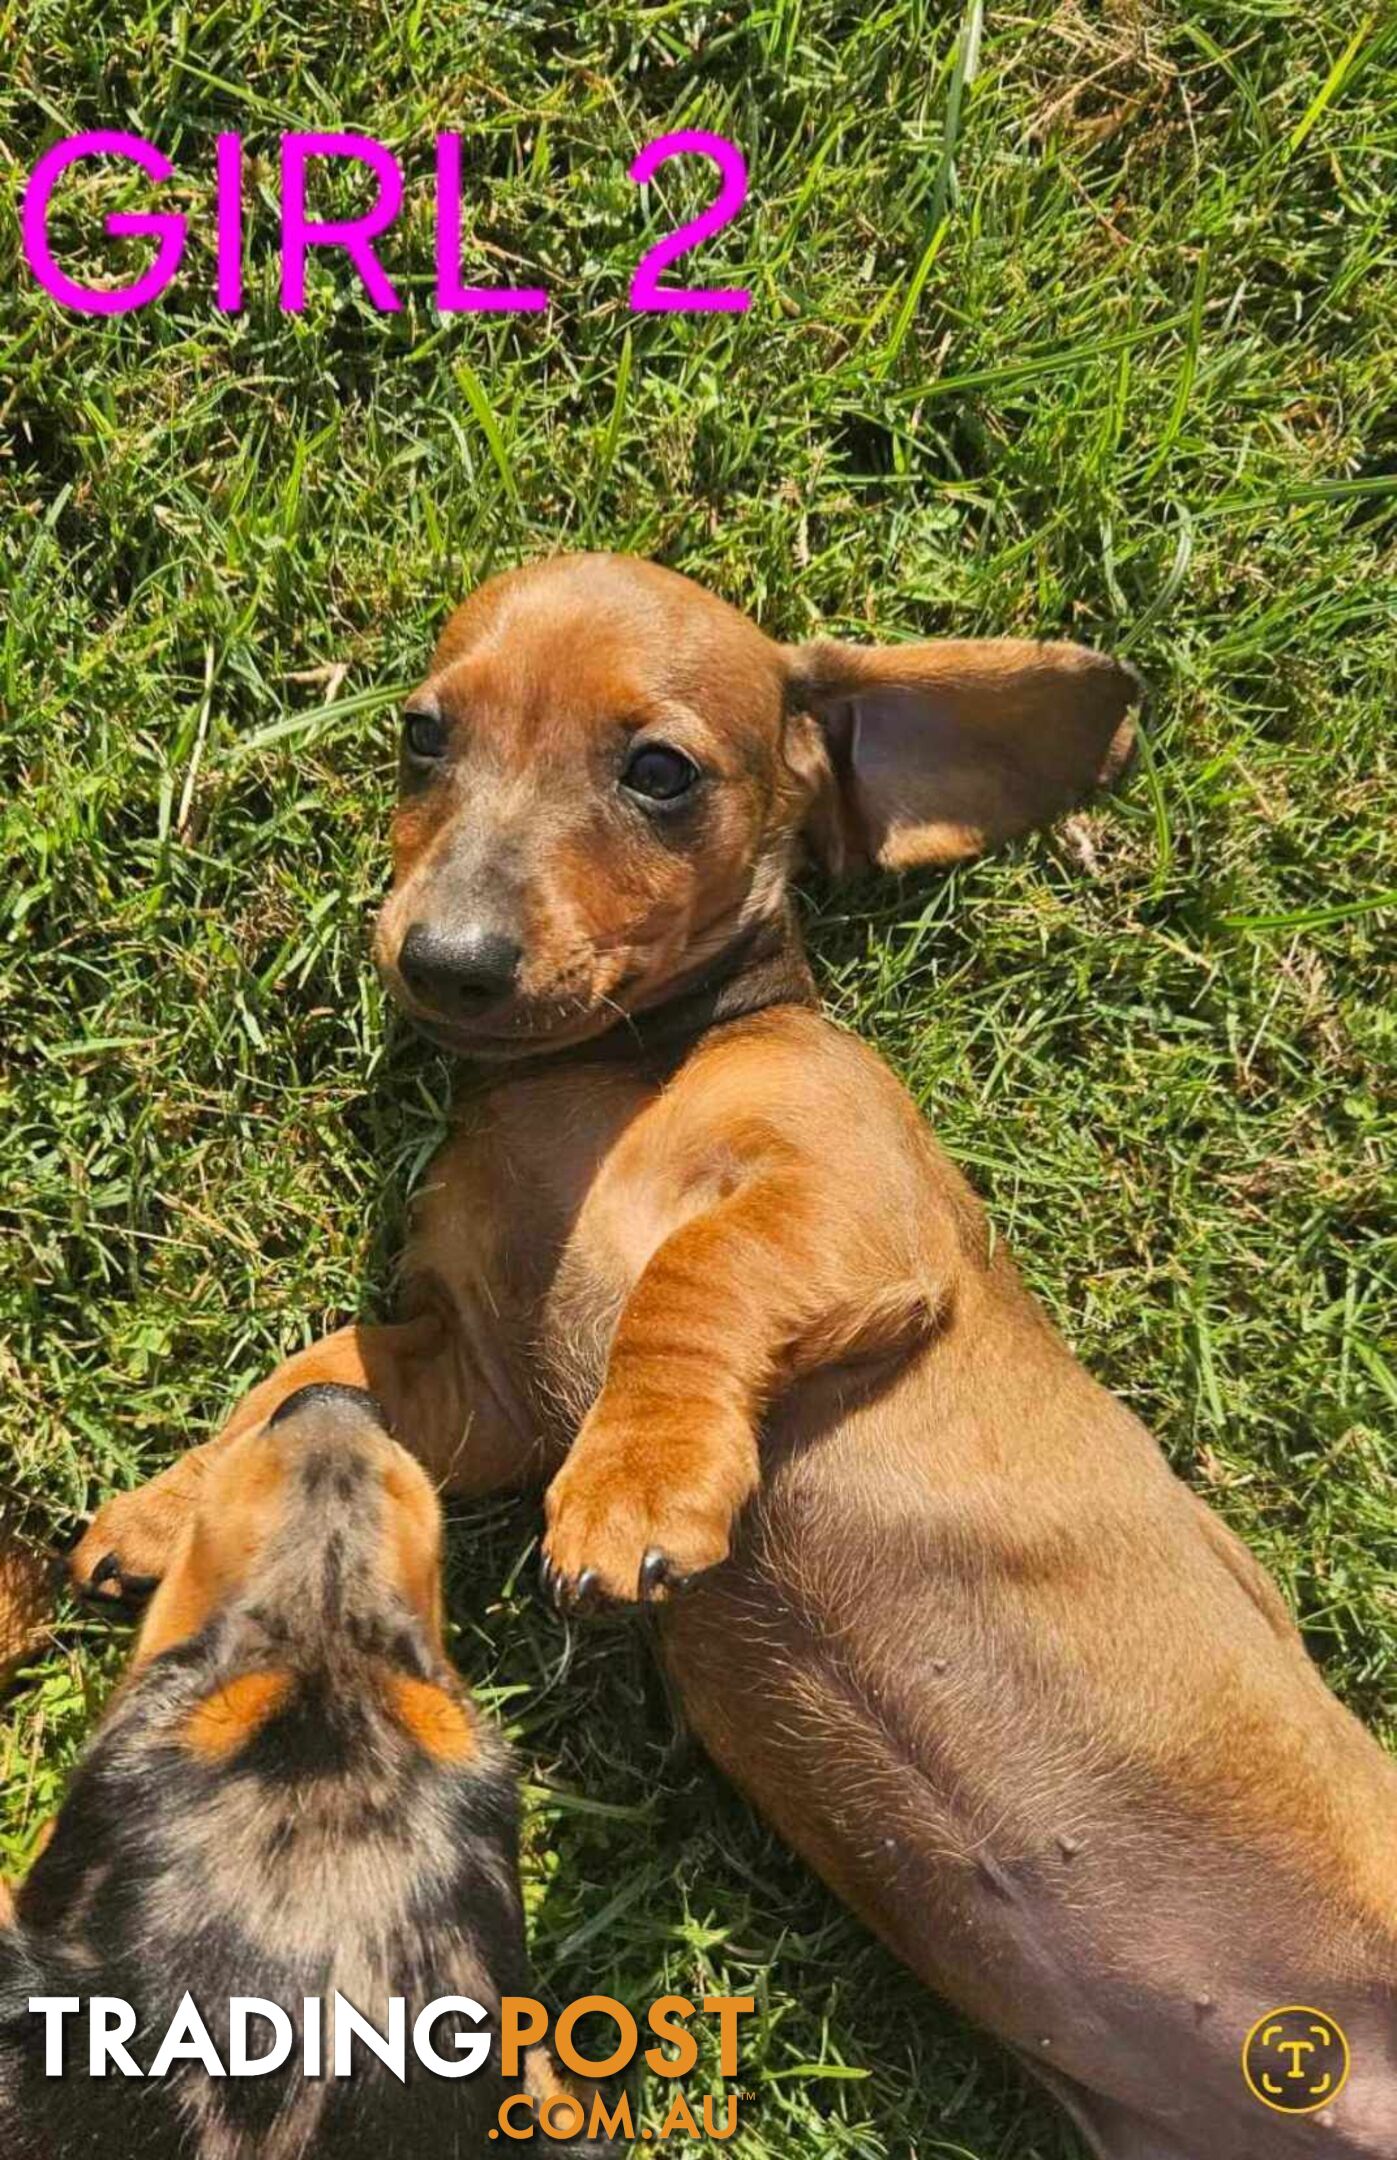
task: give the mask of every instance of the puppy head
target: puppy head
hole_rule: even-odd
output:
[[[648,563],[582,555],[542,564],[490,581],[450,619],[424,684],[406,703],[401,761],[401,799],[393,830],[395,885],[380,919],[376,951],[390,988],[413,1017],[452,1046],[495,1057],[538,1051],[595,1035],[703,969],[780,902],[805,789],[781,751],[783,674],[779,650],[738,613],[685,580]]]
[[[216,1615],[250,1611],[282,1635],[332,1640],[362,1620],[379,1628],[394,1619],[418,1638],[428,1663],[441,1661],[441,1516],[435,1493],[419,1465],[390,1437],[376,1401],[362,1390],[328,1384],[304,1388],[284,1401],[267,1420],[215,1453],[171,1564],[151,1603],[136,1648],[132,1671],[200,1633]]]
[[[186,1990],[197,2000],[219,2054],[227,2061],[229,2002],[252,1996],[295,2010],[304,1997],[341,1993],[381,2022],[384,2002],[465,1996],[491,2009],[501,1996],[530,1992],[516,1872],[519,1802],[510,1760],[442,1658],[438,1617],[440,1514],[428,1479],[389,1437],[374,1399],[358,1389],[306,1386],[208,1460],[199,1498],[145,1622],[131,1673],[72,1781],[50,1843],[24,1885],[0,1970],[0,2149],[38,2160],[81,2154],[339,2156],[481,2152],[504,2092],[497,2057],[469,2087],[359,2062],[351,2079],[302,2077],[296,2056],[263,2078],[212,2077],[191,2061],[141,2088],[139,2136],[117,2079],[89,2078],[71,2041],[67,2077],[47,2077],[36,2037],[5,2010],[28,1994],[104,1994],[134,2007],[133,2052],[148,2065]]]
[[[736,611],[677,574],[634,559],[583,555],[551,560],[489,581],[448,622],[426,680],[405,706],[392,890],[380,917],[375,952],[390,991],[428,1034],[474,1056],[507,1057],[564,1047],[665,1002],[785,916],[788,877],[803,847],[830,869],[948,864],[1051,818],[1125,762],[1138,684],[1127,668],[1075,646],[1003,639],[866,648],[825,641],[783,648]]]

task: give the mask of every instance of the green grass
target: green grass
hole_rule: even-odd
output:
[[[1277,1572],[1334,1687],[1392,1743],[1397,1739],[1397,1490],[1391,1197],[1396,604],[1397,34],[1350,0],[1024,6],[988,16],[904,0],[494,9],[258,0],[194,10],[131,0],[7,0],[0,225],[0,550],[11,595],[4,626],[0,918],[1,1479],[29,1494],[41,1535],[203,1435],[278,1356],[353,1313],[386,1306],[407,1191],[444,1123],[449,1070],[387,1019],[366,961],[365,925],[382,884],[396,690],[415,676],[446,606],[490,569],[555,548],[597,544],[654,555],[708,582],[780,633],[1066,632],[1128,653],[1154,683],[1147,756],[1122,795],[1042,840],[948,878],[811,894],[815,946],[831,1003],[902,1071],[1082,1355],[1153,1423],[1174,1461]],[[536,1510],[521,1503],[463,1516],[451,1558],[460,1658],[516,1733],[538,1801],[528,1887],[539,1973],[558,1993],[755,1990],[763,2011],[743,2077],[761,2096],[747,2155],[1067,2160],[1074,2137],[998,2053],[921,1994],[772,1840],[676,1733],[637,1625],[565,1638],[532,1586]],[[15,264],[17,183],[49,139],[101,124],[147,133],[175,159],[194,234],[176,293],[112,326],[62,314]],[[383,252],[407,305],[389,319],[320,269],[299,323],[276,313],[274,146],[282,126],[360,128],[401,150],[410,210]],[[748,152],[754,197],[699,273],[754,290],[746,318],[630,317],[625,294],[646,225],[625,168],[641,142],[678,123],[726,131]],[[0,1855],[22,1858],[121,1660],[119,1632],[75,1613],[5,1708]],[[438,322],[431,305],[430,136],[443,125],[466,132],[481,275],[550,285],[548,320]],[[217,129],[240,128],[254,165],[247,314],[213,313],[209,178]],[[66,262],[97,261],[101,189],[67,188],[56,227]],[[697,207],[698,180],[665,174],[653,215]]]

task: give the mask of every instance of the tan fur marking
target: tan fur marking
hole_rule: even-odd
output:
[[[195,1706],[184,1722],[183,1742],[206,1760],[225,1761],[243,1749],[283,1703],[292,1688],[291,1675],[285,1671],[271,1670],[241,1673]]]
[[[255,1436],[244,1436],[242,1444],[217,1461],[213,1476],[201,1487],[199,1511],[186,1523],[169,1571],[151,1603],[132,1661],[133,1670],[200,1632],[211,1614],[240,1588],[277,1525],[284,1499],[282,1466],[275,1450],[258,1444]]]
[[[396,1586],[421,1619],[436,1649],[441,1652],[441,1514],[435,1493],[420,1467],[401,1452],[385,1473],[381,1557],[382,1580]]]
[[[474,1721],[466,1707],[437,1686],[406,1675],[394,1674],[388,1680],[386,1691],[391,1716],[425,1753],[440,1762],[457,1765],[471,1761],[479,1751]]]

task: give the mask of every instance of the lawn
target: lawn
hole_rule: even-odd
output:
[[[1082,1356],[1153,1424],[1175,1464],[1273,1568],[1337,1692],[1397,1745],[1397,1487],[1392,1217],[1397,512],[1397,35],[1364,0],[1025,1],[989,14],[909,1],[496,8],[250,0],[192,10],[157,0],[7,0],[0,108],[0,554],[6,583],[0,735],[0,1475],[43,1538],[206,1433],[280,1355],[354,1314],[387,1308],[406,1198],[446,1119],[451,1072],[383,1011],[365,933],[383,879],[397,699],[451,602],[490,569],[558,548],[599,545],[652,555],[707,582],[781,635],[1069,634],[1128,654],[1153,685],[1144,754],[1126,788],[1049,836],[951,876],[809,892],[814,948],[830,1006],[899,1068]],[[539,1976],[555,1993],[755,1992],[762,2018],[744,2056],[749,2160],[1069,2160],[1074,2136],[998,2052],[921,1994],[726,1790],[676,1728],[636,1622],[566,1633],[534,1587],[534,1505],[462,1512],[450,1556],[458,1659],[517,1739],[533,1802],[528,1892]],[[49,141],[103,125],[147,135],[171,157],[191,239],[175,288],[141,313],[99,322],[61,309],[18,263],[18,189]],[[278,311],[276,139],[287,128],[372,133],[402,158],[408,202],[380,250],[404,307],[377,313],[340,261],[313,265],[305,314]],[[22,1863],[122,1659],[124,1631],[72,1609],[7,1702],[0,1752],[0,1867]],[[631,314],[627,287],[640,248],[707,198],[701,170],[666,168],[643,201],[626,168],[643,142],[681,125],[730,135],[751,165],[749,206],[688,268],[696,281],[750,286],[747,314]],[[468,274],[549,287],[548,315],[440,318],[433,307],[432,135],[466,137]],[[246,312],[215,311],[211,174],[218,131],[244,136],[249,200]],[[75,276],[150,250],[99,236],[123,189],[88,165],[55,199],[54,246]]]

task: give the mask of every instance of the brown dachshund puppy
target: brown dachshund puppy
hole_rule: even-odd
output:
[[[1325,1689],[1272,1585],[1236,1539],[1173,1475],[1140,1423],[1087,1375],[1026,1293],[975,1200],[887,1069],[817,1011],[787,888],[802,847],[828,866],[946,864],[1051,818],[1123,759],[1136,686],[1127,670],[1073,646],[1007,642],[781,648],[728,606],[656,566],[583,555],[493,579],[453,616],[405,719],[393,887],[378,928],[379,967],[408,1015],[473,1068],[459,1129],[432,1167],[407,1259],[407,1320],[348,1329],[286,1365],[233,1418],[233,1435],[309,1379],[370,1384],[437,1474],[469,1492],[548,1476],[546,1566],[563,1595],[661,1601],[665,1654],[690,1720],[716,1759],[906,1963],[1029,2060],[1110,2160],[1393,2160],[1397,2152],[1397,1769]],[[188,1464],[107,1509],[77,1555],[78,1570],[160,1574],[195,1476]],[[1240,2058],[1252,2025],[1286,2005],[1311,2005],[1346,2028],[1353,2068],[1304,2074],[1314,2040],[1273,2059],[1274,2106],[1249,2090]]]
[[[439,1611],[440,1510],[424,1472],[390,1437],[367,1394],[333,1386],[300,1390],[208,1464],[142,1629],[131,1670],[74,1780],[46,1846],[0,1922],[0,2153],[22,2160],[479,2160],[512,2089],[500,2066],[500,1999],[531,1994],[517,1878],[518,1794],[505,1746],[476,1713],[443,1652]],[[262,1998],[288,2014],[296,2040],[284,2068],[248,2076],[212,2074],[207,2061],[181,2060],[159,2074],[160,2045],[188,1989],[226,2071],[232,1998]],[[460,2063],[460,2041],[490,2031],[489,2052],[471,2075],[441,2075],[407,2047],[403,2082],[358,2041],[348,2076],[332,2075],[340,1995],[382,2032],[393,1996],[405,2000],[405,2032],[428,2005],[464,1997],[487,2015],[488,2027],[457,2006],[435,2016],[428,2037],[441,2061]],[[107,2020],[142,2075],[89,2073],[93,1997],[131,2005],[135,2023]],[[62,2076],[46,2074],[47,2026],[30,2001],[68,1999]],[[307,2074],[305,1998],[318,2002],[320,2067]],[[251,2056],[267,2052],[266,2023],[252,2025]],[[550,2064],[541,2057],[530,2089],[550,2089]]]

